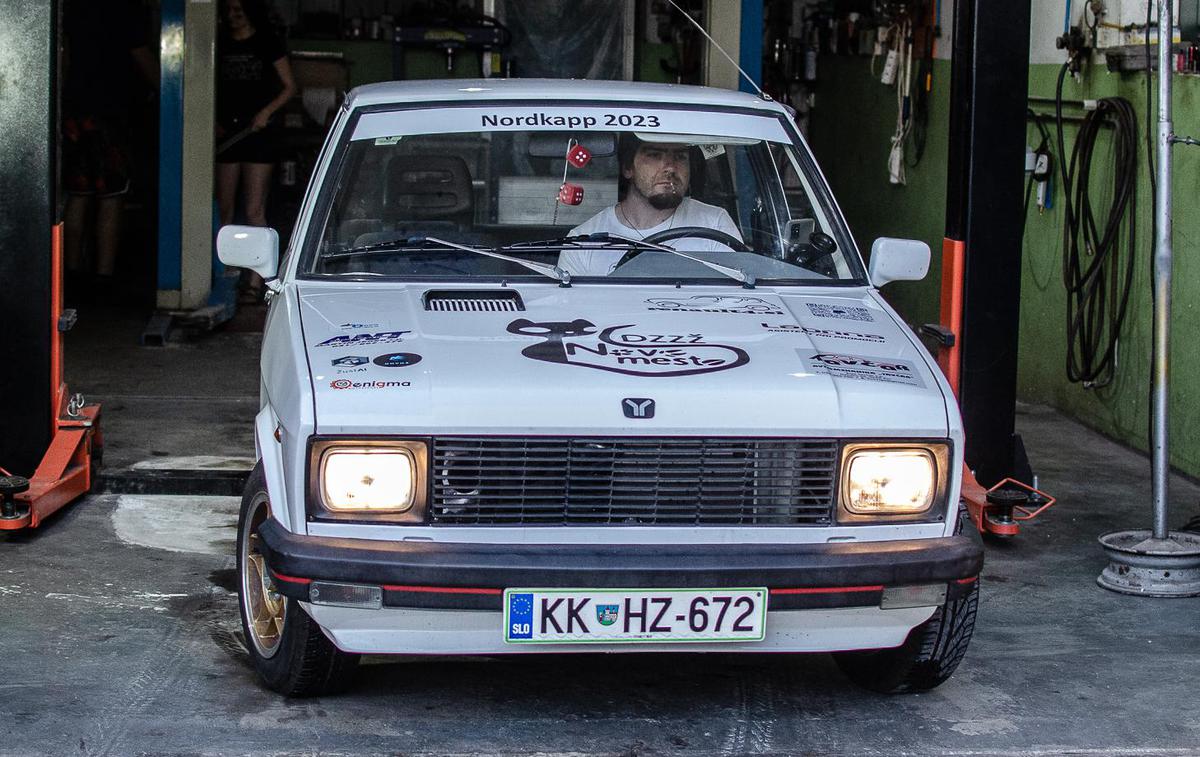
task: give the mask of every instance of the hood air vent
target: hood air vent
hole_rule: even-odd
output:
[[[482,291],[478,290],[430,290],[425,293],[423,300],[426,311],[447,312],[511,312],[524,311],[525,308],[518,292],[511,290]]]

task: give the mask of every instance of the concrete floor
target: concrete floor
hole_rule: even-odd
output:
[[[1200,600],[1153,600],[1112,595],[1094,584],[1104,561],[1094,537],[1107,530],[1144,527],[1150,522],[1147,460],[1042,407],[1028,407],[1017,418],[1043,486],[1060,497],[1060,505],[1009,542],[988,545],[977,631],[966,659],[950,682],[927,694],[889,697],[865,693],[844,680],[826,655],[800,656],[561,656],[539,659],[372,659],[350,695],[310,701],[286,701],[258,687],[241,644],[232,584],[235,498],[102,495],[80,501],[33,533],[0,537],[0,754],[566,754],[593,755],[768,754],[925,755],[1200,754],[1200,722],[1195,713],[1200,680]],[[255,386],[252,337],[221,333],[202,345],[145,348],[114,346],[88,361],[103,364],[116,354],[129,370],[99,367],[87,373],[88,391],[105,402],[110,459],[132,461],[140,455],[236,452],[245,445]],[[1176,477],[1173,482],[1173,524],[1196,514],[1200,488]],[[123,379],[153,368],[133,393]],[[122,320],[105,337],[119,341]],[[173,403],[173,391],[196,399]]]

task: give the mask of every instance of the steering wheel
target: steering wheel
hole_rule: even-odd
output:
[[[715,241],[739,252],[750,252],[751,248],[736,237],[720,230],[704,227],[696,227],[692,226],[667,229],[650,235],[639,241],[657,244],[681,238],[703,238]],[[633,249],[624,254],[612,270],[616,270],[646,250],[642,249]]]
[[[676,239],[690,237],[709,239],[725,245],[735,251],[742,252],[750,252],[751,248],[736,237],[720,230],[704,227],[678,227],[658,232],[645,237],[642,241],[653,243],[660,243]]]

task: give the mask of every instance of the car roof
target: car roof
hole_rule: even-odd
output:
[[[704,105],[747,108],[776,112],[787,112],[780,104],[753,94],[726,89],[684,85],[613,81],[547,79],[450,79],[376,83],[358,87],[351,91],[347,99],[347,106],[352,108],[426,101],[434,102],[524,99],[559,100],[597,100]]]

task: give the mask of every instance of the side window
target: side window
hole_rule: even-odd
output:
[[[824,224],[819,222],[807,188],[801,179],[786,150],[780,145],[772,144],[771,148],[772,162],[776,169],[779,183],[783,186],[790,221],[813,220],[813,231],[826,231]]]
[[[783,228],[789,251],[806,247],[813,232],[831,233],[831,223],[822,210],[812,201],[813,191],[809,178],[805,176],[797,162],[796,153],[777,144],[770,144],[771,160],[777,176],[776,180],[782,187],[786,205],[786,215]],[[842,250],[829,256],[823,265],[809,266],[819,271],[836,278],[850,277],[852,273]]]

